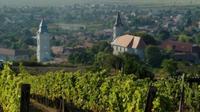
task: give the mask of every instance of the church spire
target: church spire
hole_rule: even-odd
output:
[[[117,15],[116,20],[114,25],[117,26],[123,26],[120,15],[120,12],[118,12]]]
[[[122,21],[120,16],[120,12],[118,12],[115,23],[114,22],[113,33],[113,40],[112,38],[113,41],[118,37],[122,35],[123,35],[124,32],[123,27]]]
[[[50,47],[50,40],[49,36],[50,37],[48,33],[48,27],[45,21],[44,20],[43,18],[40,23],[39,28],[36,39],[37,39],[37,61],[40,62],[46,62],[50,60],[51,60]]]
[[[46,23],[44,19],[45,18],[43,18],[40,23],[39,28],[39,32],[41,33],[48,32],[48,28]]]

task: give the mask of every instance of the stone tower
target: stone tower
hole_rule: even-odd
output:
[[[39,29],[37,33],[36,40],[37,38],[37,61],[40,62],[45,62],[50,60],[51,59],[50,52],[50,43],[49,45],[50,41],[50,37],[48,33],[48,29],[47,25],[44,20],[45,19],[42,19],[40,25],[39,24]]]
[[[118,12],[115,23],[113,29],[113,40],[114,40],[118,37],[122,35],[123,35],[124,31],[123,33],[123,25],[121,20],[120,13]]]

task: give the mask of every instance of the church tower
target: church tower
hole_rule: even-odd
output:
[[[50,41],[50,37],[48,33],[48,29],[47,25],[44,20],[45,19],[42,19],[40,25],[39,24],[39,29],[37,33],[36,40],[37,38],[37,61],[40,62],[45,62],[50,60],[51,59],[50,52],[50,43],[49,45]]]
[[[123,33],[123,25],[121,20],[120,13],[118,12],[115,23],[113,29],[113,41],[118,37],[122,35],[123,35],[124,31]]]

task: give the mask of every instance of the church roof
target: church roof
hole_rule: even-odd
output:
[[[39,26],[39,32],[41,33],[48,32],[48,27],[44,19],[42,19]]]
[[[118,12],[114,26],[123,26],[120,15],[120,12]]]
[[[125,35],[121,36],[115,39],[112,43],[112,45],[116,45],[128,48],[144,48],[146,45],[144,41],[143,41],[141,37],[139,37],[131,35]]]

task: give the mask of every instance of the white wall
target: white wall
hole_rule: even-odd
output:
[[[140,58],[141,59],[143,60],[144,58],[144,50],[142,49],[126,48],[121,46],[113,45],[112,44],[113,50],[113,54],[115,55],[119,55],[121,53],[125,53],[126,52],[132,54],[138,55]]]
[[[49,34],[48,33],[44,33],[40,34],[40,32],[37,37],[37,60],[38,62],[42,62],[49,61],[51,59],[50,52],[50,43]]]

